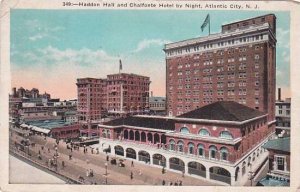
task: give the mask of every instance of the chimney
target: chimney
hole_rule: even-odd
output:
[[[12,95],[15,97],[17,93],[16,88],[17,87],[13,87],[12,90]]]
[[[278,88],[278,101],[281,101],[281,88]]]

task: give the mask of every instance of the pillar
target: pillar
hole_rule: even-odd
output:
[[[184,166],[185,170],[185,174],[188,174],[188,163],[187,162],[183,162],[185,163],[185,168]]]
[[[111,155],[114,155],[115,157],[115,146],[114,146],[110,144],[109,147],[110,145],[111,151]]]
[[[206,179],[208,179],[209,181],[210,177],[209,167],[206,167]]]

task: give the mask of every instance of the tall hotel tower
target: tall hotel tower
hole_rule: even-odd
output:
[[[252,108],[268,113],[268,123],[271,128],[275,122],[275,84],[276,54],[276,17],[272,14],[261,16],[224,25],[223,24],[221,33],[213,34],[207,36],[184,40],[165,45],[166,65],[167,108],[167,113],[171,116],[176,116],[217,101],[234,101]]]

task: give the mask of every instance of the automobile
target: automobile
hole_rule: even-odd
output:
[[[116,165],[117,164],[117,160],[114,158],[112,158],[110,162],[112,165]]]

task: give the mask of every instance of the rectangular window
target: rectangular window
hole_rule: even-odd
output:
[[[285,165],[284,167],[285,161],[285,157],[283,157],[275,156],[276,162],[277,162],[277,166],[276,169],[278,170],[285,171]]]

